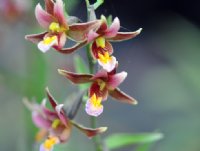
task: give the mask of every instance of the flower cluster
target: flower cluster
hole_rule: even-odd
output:
[[[57,102],[53,97],[49,91],[48,88],[46,91],[48,100],[50,103],[53,109],[53,111],[49,109],[46,107],[46,103],[47,99],[44,99],[41,104],[33,103],[30,102],[26,100],[24,102],[27,107],[32,111],[32,119],[35,124],[40,130],[36,136],[36,140],[38,141],[44,138],[47,138],[44,143],[42,143],[40,147],[40,151],[51,151],[53,148],[55,144],[67,142],[70,136],[72,130],[72,126],[77,128],[87,136],[90,138],[96,135],[104,132],[108,128],[104,127],[101,127],[93,129],[91,128],[87,128],[75,122],[71,116],[67,115],[67,114],[63,107],[65,105],[61,104],[57,104]]]
[[[127,76],[127,72],[116,73],[116,71],[108,72],[107,71],[103,69],[94,75],[90,74],[80,74],[58,69],[60,70],[58,70],[61,75],[63,75],[73,83],[76,84],[81,84],[90,82],[92,83],[89,89],[89,98],[87,102],[86,103],[86,107],[85,109],[88,114],[92,116],[99,116],[103,111],[103,107],[101,103],[103,101],[107,100],[108,95],[109,95],[115,99],[120,101],[120,102],[132,104],[137,104],[137,101],[133,98],[121,91],[118,87],[124,80]]]
[[[142,29],[141,28],[133,32],[120,32],[120,22],[118,18],[114,18],[113,22],[109,24],[104,14],[98,19],[94,19],[84,23],[80,23],[80,21],[77,17],[66,15],[63,0],[45,0],[45,9],[39,4],[36,6],[35,11],[36,18],[41,27],[42,27],[46,30],[39,34],[28,35],[24,38],[36,44],[37,44],[38,49],[44,53],[52,48],[57,51],[63,54],[69,54],[74,52],[83,46],[87,46],[89,49],[92,61],[98,63],[98,71],[95,73],[82,74],[64,70],[58,68],[58,72],[69,80],[74,84],[90,83],[91,84],[88,90],[88,98],[84,105],[85,105],[85,112],[91,116],[99,116],[103,111],[103,107],[102,102],[106,101],[109,96],[123,103],[133,104],[137,104],[136,100],[118,88],[120,84],[124,81],[127,76],[127,72],[124,71],[117,74],[117,68],[119,64],[117,60],[113,55],[113,48],[111,42],[118,42],[131,39],[139,35]],[[45,107],[46,100],[43,101],[41,105],[28,103],[26,102],[27,106],[32,110],[32,115],[34,123],[42,130],[38,135],[40,139],[42,135],[47,137],[46,141],[40,146],[40,151],[51,151],[54,145],[68,140],[73,125],[86,134],[87,136],[91,137],[97,134],[104,132],[106,128],[91,129],[83,127],[71,120],[63,109],[63,105],[58,105],[47,89],[48,99],[55,111],[51,111]],[[71,47],[67,47],[67,43],[68,38],[76,43]],[[94,10],[94,5],[91,10],[87,10],[92,14]]]
[[[45,0],[45,10],[44,10],[39,3],[36,7],[35,12],[36,18],[41,27],[42,27],[46,30],[40,34],[28,35],[25,38],[30,41],[37,44],[38,47],[40,51],[45,52],[46,52],[52,47],[59,52],[68,54],[73,52],[87,43],[87,33],[91,30],[96,28],[99,26],[100,22],[99,20],[92,21],[84,23],[78,23],[78,19],[76,17],[70,16],[66,16],[65,14],[63,1],[61,0],[56,0],[56,3],[52,0]],[[66,48],[64,48],[65,44],[68,38],[76,42],[74,46]]]

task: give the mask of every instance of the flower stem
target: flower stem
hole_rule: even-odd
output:
[[[87,54],[89,66],[90,73],[93,74],[95,70],[94,71],[94,66],[95,64],[91,55],[90,50],[90,44],[88,44],[87,47]],[[98,135],[94,137],[93,140],[96,150],[97,151],[103,151],[102,143],[101,139],[102,138]],[[97,122],[96,117],[91,116],[90,118],[90,122],[91,128],[96,128]]]
[[[90,74],[94,74],[95,70],[94,71],[95,62],[94,62],[90,52],[90,49],[91,45],[89,44],[85,47],[87,47],[87,55],[89,67]]]
[[[93,141],[95,145],[96,151],[103,151],[102,143],[100,135],[98,135],[94,137],[93,140]],[[92,117],[92,115],[90,119],[91,125],[91,127],[94,128],[96,127],[96,117]]]
[[[89,67],[90,74],[94,74],[95,70],[95,63],[92,56],[91,55],[90,51],[91,47],[91,44],[88,44],[86,47],[87,51],[87,55]],[[93,6],[91,5],[90,4],[89,0],[85,0],[87,9],[87,15],[88,21],[91,21],[96,19],[96,17],[94,5]],[[94,137],[93,140],[96,150],[97,151],[103,151],[103,147],[102,142],[100,135],[98,135]],[[96,128],[97,122],[96,117],[91,116],[90,118],[90,122],[91,128]],[[102,4],[99,4],[99,0],[96,0],[98,1],[95,4],[97,5],[96,8],[100,5]],[[101,1],[103,2],[103,0],[100,0]]]

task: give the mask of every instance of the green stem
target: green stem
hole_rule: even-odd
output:
[[[101,138],[100,135],[98,135],[94,137],[93,140],[96,150],[97,151],[103,151]],[[90,121],[91,122],[91,126],[92,128],[96,128],[96,124],[97,120],[96,122],[96,117],[91,116]]]
[[[91,5],[90,4],[89,0],[85,0],[87,8],[87,13],[88,21],[94,20],[96,19],[96,15],[94,10],[98,8],[103,2],[105,0],[97,0],[97,1],[93,6]],[[94,74],[95,70],[95,63],[92,56],[91,55],[90,51],[91,47],[91,44],[88,44],[87,47],[87,53],[89,68],[91,74]],[[97,151],[103,151],[103,147],[102,142],[100,135],[98,135],[94,137],[93,140],[96,150]],[[97,124],[97,122],[96,117],[91,116],[90,118],[90,122],[91,128],[96,128]]]
[[[91,55],[90,50],[90,45],[87,45],[87,54],[89,66],[90,73],[93,74],[94,72],[94,66],[95,64]],[[94,137],[93,140],[96,150],[97,151],[103,151],[102,143],[100,135],[98,135]],[[90,122],[91,128],[96,128],[97,122],[96,117],[91,116],[90,118]]]
[[[89,43],[87,46],[87,55],[89,67],[90,74],[94,74],[95,70],[94,72],[94,68],[95,62],[94,62],[90,52],[90,48],[91,46]]]

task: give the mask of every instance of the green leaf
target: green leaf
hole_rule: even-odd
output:
[[[75,55],[74,57],[74,61],[75,69],[77,73],[89,73],[89,70],[82,58],[78,55]],[[89,88],[90,84],[88,83],[86,84],[80,84],[79,86],[80,90],[85,90]]]
[[[143,144],[138,146],[136,149],[136,150],[133,151],[149,151],[154,143],[146,143],[148,144]]]
[[[130,134],[121,133],[117,134],[114,134],[106,138],[105,141],[106,144],[109,149],[116,149],[124,146],[136,144],[140,144],[151,143],[159,140],[163,138],[163,135],[160,133],[146,133],[134,134]]]
[[[38,51],[34,50],[32,51],[28,51],[27,54],[27,74],[27,78],[26,85],[24,89],[25,89],[25,95],[29,98],[35,97],[37,101],[41,101],[43,99],[44,95],[44,88],[46,87],[47,69],[46,62],[43,54]]]

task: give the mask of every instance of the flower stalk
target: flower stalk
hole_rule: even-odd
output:
[[[91,54],[91,44],[88,44],[86,47],[87,51],[87,55],[89,68],[90,74],[94,74],[95,70],[95,62]],[[89,0],[85,0],[86,2],[87,11],[87,15],[88,21],[96,19],[96,15],[94,11],[94,10],[98,8],[101,4],[98,5],[98,7],[94,8],[94,6],[90,5],[90,4]],[[101,137],[99,136],[95,136],[97,137],[93,137],[93,141],[96,149],[96,151],[103,151],[102,142]],[[90,116],[90,125],[93,129],[94,128],[97,126],[97,121],[96,117],[92,116]],[[100,1],[95,2],[97,3]]]
[[[95,64],[90,52],[91,46],[90,48],[90,44],[89,44],[86,46],[87,50],[87,54],[89,69],[90,73],[93,74],[95,69],[94,66],[95,68]],[[93,137],[93,141],[96,149],[96,151],[103,151],[102,142],[100,135],[99,135],[95,137]],[[92,116],[90,116],[90,124],[91,128],[95,128],[97,124],[97,120],[96,117]]]
[[[102,142],[100,135],[96,135],[98,136],[93,137],[93,141],[96,149],[96,151],[103,151]],[[97,123],[96,117],[91,116],[90,119],[92,129],[94,127],[96,127],[96,123]]]
[[[89,43],[86,47],[87,51],[87,55],[89,68],[90,73],[93,74],[95,72],[95,68],[93,67],[95,67],[95,63],[92,57],[90,51],[91,53],[90,48],[91,50],[91,46]]]

